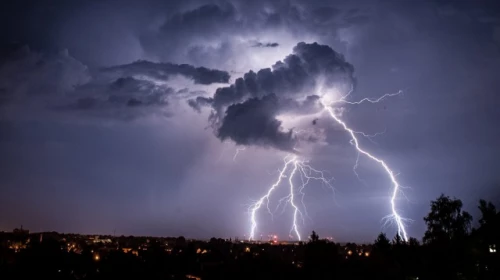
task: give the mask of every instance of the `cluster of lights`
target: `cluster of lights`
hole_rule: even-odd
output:
[[[368,257],[370,256],[370,252],[366,251],[364,252],[358,252],[358,256],[363,256]],[[348,256],[352,256],[353,255],[353,251],[352,250],[348,250],[347,253]]]
[[[198,248],[196,252],[198,254],[205,254],[209,252],[205,249]]]

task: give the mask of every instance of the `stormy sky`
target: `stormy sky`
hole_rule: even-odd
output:
[[[338,114],[352,129],[370,134],[384,132],[374,138],[359,138],[364,148],[386,161],[404,187],[404,194],[396,200],[401,215],[414,221],[408,225],[408,235],[420,238],[426,228],[422,218],[429,210],[430,201],[443,193],[463,199],[465,209],[476,215],[479,197],[499,204],[500,112],[500,5],[493,1],[266,1],[54,0],[1,2],[0,11],[0,230],[8,230],[21,225],[31,230],[94,233],[174,236],[181,235],[197,238],[248,236],[250,223],[247,207],[264,193],[274,181],[286,155],[295,153],[334,178],[335,193],[316,182],[309,185],[304,199],[310,217],[299,227],[303,235],[315,229],[321,236],[331,236],[340,241],[371,241],[382,230],[394,236],[394,226],[383,227],[382,218],[390,213],[391,182],[379,166],[360,156],[357,178],[352,169],[358,156],[347,133],[320,109],[323,94],[341,96],[349,93],[349,101],[401,92],[377,104],[341,105]],[[275,233],[287,239],[293,214],[287,209],[272,220],[265,210],[259,212],[259,234]],[[285,194],[283,188],[276,192],[276,200]]]

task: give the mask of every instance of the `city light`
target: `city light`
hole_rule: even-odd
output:
[[[494,244],[492,245],[490,245],[489,248],[489,252],[492,253],[496,253],[496,245]]]

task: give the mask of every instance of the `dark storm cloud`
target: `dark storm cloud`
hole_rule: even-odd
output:
[[[211,39],[224,33],[240,29],[243,23],[240,19],[234,6],[228,2],[221,5],[208,4],[183,12],[179,12],[166,19],[157,30],[149,34],[146,34],[141,37],[141,44],[146,52],[152,53],[164,60],[177,60],[174,56],[184,51],[193,56],[201,55],[208,49],[203,40]],[[219,48],[224,49],[223,44]]]
[[[207,85],[214,83],[229,83],[230,74],[225,71],[210,69],[203,67],[195,67],[190,65],[184,64],[179,65],[170,63],[156,63],[148,61],[137,61],[132,63],[105,68],[102,71],[107,72],[116,73],[121,76],[130,76],[143,75],[160,80],[166,81],[173,75],[182,75],[189,78],[192,78],[195,83]]]
[[[293,128],[285,132],[281,126],[281,122],[275,117],[281,113],[296,114],[308,114],[317,112],[320,108],[318,101],[320,97],[314,96],[308,96],[305,101],[300,102],[287,98],[279,98],[274,94],[270,94],[260,98],[251,98],[241,103],[234,104],[228,107],[221,124],[217,131],[217,136],[222,140],[230,139],[239,145],[257,145],[267,147],[273,147],[281,150],[292,151],[298,139],[294,134]],[[308,141],[315,141],[315,138],[309,138]]]
[[[126,115],[127,120],[136,114],[142,116],[152,112],[156,108],[162,108],[169,104],[168,98],[183,98],[192,94],[189,89],[174,90],[170,85],[171,79],[178,75],[191,79],[194,84],[208,85],[214,83],[227,83],[230,75],[224,71],[216,70],[184,64],[180,65],[168,63],[157,63],[146,61],[141,61],[96,70],[90,70],[83,64],[68,54],[67,50],[55,53],[44,53],[33,51],[27,46],[10,45],[2,49],[0,60],[0,105],[6,105],[11,104],[21,106],[31,103],[61,112],[78,111],[87,111],[97,115],[109,117]]]
[[[86,96],[78,98],[75,103],[68,106],[62,108],[81,110],[98,109],[107,109],[126,106],[130,107],[145,106],[162,106],[168,104],[167,97],[176,93],[174,89],[164,86],[159,87],[152,82],[147,80],[141,80],[130,77],[119,78],[109,83],[101,84],[89,84],[78,87],[75,91],[75,96]]]
[[[280,45],[277,43],[267,43],[257,42],[257,43],[252,46],[255,47],[277,47]]]
[[[208,98],[199,96],[194,99],[189,99],[188,101],[188,105],[194,109],[195,111],[200,112],[202,107],[210,105],[213,101],[213,99],[212,98]]]
[[[276,62],[271,68],[261,69],[256,73],[252,71],[245,73],[243,77],[236,79],[235,83],[228,87],[218,88],[211,100],[203,99],[190,100],[190,106],[196,109],[203,105],[211,105],[215,112],[211,117],[217,135],[221,140],[230,139],[239,144],[247,145],[249,144],[269,146],[284,150],[291,150],[296,142],[291,131],[282,131],[281,122],[276,119],[277,114],[286,113],[298,115],[306,113],[303,108],[309,109],[307,113],[319,112],[318,97],[313,97],[318,86],[329,87],[349,88],[355,83],[354,68],[350,63],[346,62],[343,56],[335,51],[331,47],[315,43],[309,44],[300,42],[293,49],[293,53],[281,61]],[[306,97],[309,96],[300,106],[298,101]]]
[[[22,101],[28,98],[53,96],[62,95],[66,92],[73,90],[76,86],[88,82],[90,78],[87,67],[69,55],[67,51],[63,51],[49,54],[45,54],[33,51],[27,46],[10,48],[8,51],[3,52],[0,61],[0,89],[4,102]]]
[[[189,5],[175,13],[165,16],[161,24],[140,36],[140,42],[145,53],[161,61],[168,61],[178,63],[188,62],[195,65],[201,65],[220,68],[230,71],[248,71],[248,69],[261,69],[264,65],[260,64],[256,66],[242,54],[255,52],[255,48],[264,52],[268,49],[280,49],[289,48],[301,41],[316,41],[324,36],[329,43],[335,37],[337,29],[358,23],[353,19],[360,14],[353,10],[347,15],[342,16],[342,7],[340,3],[335,3],[338,7],[318,2],[305,3],[285,1],[233,1],[227,2],[223,1],[213,4]],[[248,46],[248,41],[255,42]],[[246,68],[242,67],[244,63]]]
[[[226,111],[225,117],[217,132],[217,136],[222,140],[229,139],[240,145],[249,145],[253,144],[257,145],[278,147],[284,150],[292,150],[294,145],[294,140],[292,137],[292,131],[282,131],[281,124],[275,117],[279,112],[279,101],[276,95],[269,95],[262,98],[251,98],[242,103],[231,105]]]

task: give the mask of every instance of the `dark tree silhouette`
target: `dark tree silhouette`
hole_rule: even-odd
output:
[[[387,251],[389,250],[391,246],[390,241],[385,234],[386,233],[380,233],[377,238],[374,242],[374,246],[377,251]]]
[[[319,237],[317,233],[314,231],[312,231],[312,233],[310,237],[310,242],[317,242],[319,241]]]
[[[480,200],[478,207],[482,215],[479,221],[480,227],[475,232],[475,239],[476,243],[475,246],[479,259],[478,269],[480,272],[482,277],[486,279],[500,279],[500,271],[497,264],[500,263],[500,254],[496,252],[499,248],[500,242],[500,212],[497,212],[496,207],[491,202],[487,202],[484,200]]]
[[[427,277],[446,279],[461,279],[466,275],[470,274],[474,269],[469,247],[469,239],[466,238],[470,235],[472,216],[468,213],[462,210],[462,200],[451,198],[442,194],[437,199],[431,202],[431,212],[424,218],[427,228],[423,240],[426,245],[427,263]]]
[[[396,246],[404,245],[405,243],[405,241],[401,238],[402,237],[398,234],[397,233],[393,239],[392,244]]]
[[[490,202],[486,202],[486,201],[482,199],[479,201],[479,205],[478,207],[481,212],[482,216],[479,220],[480,227],[488,225],[493,224],[497,215],[497,211],[495,205],[494,205]]]
[[[426,231],[423,239],[425,243],[439,242],[443,242],[457,239],[461,239],[465,237],[470,233],[472,217],[468,212],[462,211],[462,200],[451,198],[443,194],[435,200],[431,202],[431,212],[423,219],[427,225],[427,231]]]
[[[477,229],[477,234],[480,240],[481,246],[483,250],[488,246],[488,250],[496,250],[499,244],[500,234],[500,212],[497,212],[496,207],[491,202],[487,202],[481,199],[478,207],[482,215],[479,221],[480,226],[478,230]]]
[[[420,246],[420,242],[418,241],[419,240],[413,237],[410,237],[408,241],[408,245],[412,247],[416,247]]]

